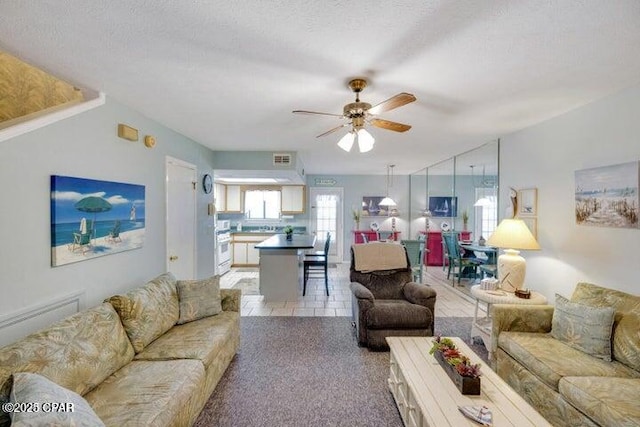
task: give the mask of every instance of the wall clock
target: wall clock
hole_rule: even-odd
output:
[[[211,175],[207,174],[205,174],[203,178],[203,189],[206,194],[212,193],[211,192],[213,187],[213,183]]]

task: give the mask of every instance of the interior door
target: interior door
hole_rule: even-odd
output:
[[[196,193],[197,171],[195,166],[177,159],[167,157],[166,164],[166,224],[167,248],[166,259],[167,271],[171,272],[179,279],[183,280],[194,279],[196,275]]]
[[[329,253],[329,262],[342,262],[344,233],[343,224],[343,189],[331,187],[310,187],[310,206],[311,210],[310,221],[310,231],[317,236],[316,243],[316,250],[323,250],[327,232],[331,232],[331,241]]]

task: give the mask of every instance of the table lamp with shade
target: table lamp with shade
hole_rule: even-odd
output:
[[[504,253],[498,257],[498,278],[500,287],[505,291],[512,292],[523,288],[526,269],[526,263],[524,258],[518,254],[520,250],[539,250],[540,246],[523,220],[515,218],[513,219],[503,219],[486,243],[488,245],[504,249]]]

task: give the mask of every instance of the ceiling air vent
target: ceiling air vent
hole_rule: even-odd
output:
[[[273,165],[276,166],[286,166],[291,165],[291,154],[285,153],[274,153],[273,156]]]

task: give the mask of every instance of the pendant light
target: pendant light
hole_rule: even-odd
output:
[[[488,207],[492,205],[492,204],[489,198],[488,198],[483,195],[483,196],[478,199],[474,204],[475,207]],[[479,187],[484,189],[485,185],[485,167],[483,164],[483,172],[482,179],[481,184],[482,182],[482,187]],[[473,171],[474,165],[471,165],[472,176],[472,180],[475,188],[475,180],[473,175]]]
[[[387,165],[386,187],[386,196],[379,204],[379,206],[395,206],[397,205],[395,201],[389,197],[389,172],[391,169],[391,176],[393,176],[393,169],[396,165]]]

